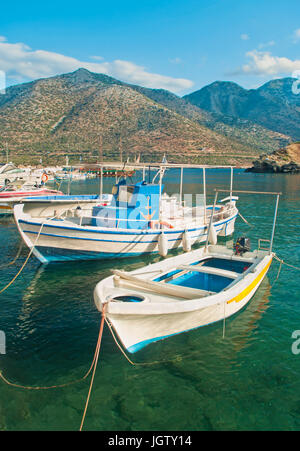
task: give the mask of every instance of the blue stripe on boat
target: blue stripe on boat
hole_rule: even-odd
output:
[[[139,235],[143,234],[148,235],[159,235],[161,232],[161,230],[154,231],[144,230],[140,230],[137,232],[133,231],[136,229],[132,229],[132,231],[116,230],[104,230],[106,229],[98,230],[86,229],[78,227],[64,226],[49,224],[44,224],[44,227],[50,227],[60,229],[80,231],[84,230],[89,233],[103,233],[110,234],[133,235]],[[22,219],[20,219],[17,221],[21,224],[26,224],[41,227],[41,223],[38,223],[30,221],[26,221]],[[168,230],[164,230],[164,233],[167,234],[181,233],[185,232],[185,228],[181,230],[174,230],[176,231]],[[237,214],[235,216],[217,224],[217,226],[221,226],[228,223],[237,217]],[[197,231],[203,229],[203,230],[207,227],[202,226],[193,229],[189,229],[189,232]]]
[[[148,244],[152,243],[156,243],[159,241],[157,240],[146,241],[132,240],[109,240],[93,238],[80,237],[51,234],[46,233],[42,232],[40,233],[36,231],[23,230],[24,233],[30,233],[35,235],[39,234],[40,235],[49,236],[59,238],[69,239],[82,240],[92,241],[103,242],[124,243],[134,243],[141,244],[148,243]],[[176,241],[181,241],[183,237],[178,237],[180,238],[172,239],[168,239],[169,242]],[[202,234],[198,234],[196,235],[191,237],[191,238],[195,238],[206,235],[206,233]],[[216,230],[219,231],[219,229]]]

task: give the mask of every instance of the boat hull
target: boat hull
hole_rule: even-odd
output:
[[[133,305],[118,306],[114,303],[108,303],[106,316],[117,334],[119,339],[128,352],[133,353],[143,348],[149,344],[162,339],[221,321],[233,315],[246,306],[256,292],[264,278],[272,262],[272,254],[265,256],[255,269],[246,276],[232,289],[224,290],[214,295],[197,300],[181,301],[176,303],[166,304],[136,303],[137,307]],[[96,287],[94,295],[96,305],[100,312],[107,297],[101,289]]]
[[[22,216],[22,205],[17,205],[14,209],[15,220],[21,236],[30,249],[34,247],[33,254],[43,263],[58,261],[100,259],[126,257],[159,252],[159,236],[162,232],[155,230],[136,230],[114,229],[95,227],[83,227],[71,225],[59,220],[55,221],[29,220]],[[182,246],[184,230],[167,229],[164,233],[168,241],[168,251]],[[205,241],[207,236],[206,227],[200,226],[188,229],[191,245]],[[217,234],[223,233],[225,228],[227,234],[233,230],[236,215],[213,224]]]

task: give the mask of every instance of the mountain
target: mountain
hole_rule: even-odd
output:
[[[12,158],[29,162],[42,156],[55,159],[64,154],[75,155],[78,162],[78,156],[95,161],[101,153],[107,159],[119,159],[121,151],[127,157],[133,157],[140,152],[142,161],[161,160],[162,154],[167,153],[169,161],[207,162],[206,158],[211,162],[234,164],[259,155],[263,151],[270,152],[291,141],[288,135],[270,130],[244,119],[232,121],[232,117],[214,113],[191,103],[187,98],[181,98],[165,90],[158,90],[127,84],[106,75],[92,73],[83,68],[71,73],[43,79],[7,88],[5,94],[0,96],[0,147],[5,148],[6,142]]]
[[[288,135],[294,140],[300,140],[300,95],[293,92],[293,85],[296,80],[292,78],[284,78],[270,81],[257,89],[247,90],[232,82],[225,82],[217,81],[199,90],[185,96],[184,99],[188,102],[204,110],[215,114],[224,120],[224,117],[238,120],[248,120],[272,131]]]
[[[172,93],[162,89],[152,89],[139,87],[135,86],[134,88],[148,97],[183,116],[235,141],[241,142],[251,148],[256,152],[258,148],[260,152],[271,152],[290,143],[292,139],[288,135],[267,129],[250,120],[235,118],[232,116],[228,116],[207,111],[191,103],[186,98],[181,98]]]

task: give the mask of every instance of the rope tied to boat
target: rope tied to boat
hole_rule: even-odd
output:
[[[279,258],[275,253],[274,255],[274,259],[278,261],[280,263],[277,275],[273,283],[272,282],[271,288],[273,288],[273,287],[279,278],[282,268],[283,265],[285,265],[295,270],[296,270],[300,271],[300,267],[298,267],[289,263],[286,263],[283,259]]]
[[[255,227],[254,226],[254,225],[249,223],[239,211],[238,210],[238,214],[245,223],[251,228]]]
[[[18,277],[21,274],[33,252],[40,236],[43,228],[46,222],[46,221],[55,219],[58,215],[57,213],[56,215],[50,218],[47,218],[43,221],[39,230],[36,238],[24,262],[20,269],[17,273],[12,279],[5,287],[0,290],[0,294],[7,290],[8,289]],[[11,264],[15,263],[21,252],[22,247],[20,244],[20,247],[16,257],[15,257],[14,261],[9,264]],[[23,244],[23,239],[22,242],[22,246]]]
[[[18,259],[20,256],[23,246],[23,240],[21,239],[17,253],[14,259],[10,262],[6,264],[0,265],[0,269],[13,265]]]
[[[104,325],[106,304],[104,304],[102,314],[99,331],[96,347],[93,359],[89,369],[84,376],[80,378],[63,384],[48,386],[24,386],[19,384],[13,383],[6,379],[0,370],[0,378],[8,385],[17,388],[29,390],[47,390],[52,389],[63,388],[74,384],[84,380],[88,377],[92,370],[93,370],[91,381],[85,406],[79,430],[81,431],[83,426],[89,402],[92,388],[100,351],[103,332]]]
[[[107,317],[105,317],[105,321],[108,327],[117,346],[120,350],[121,352],[130,364],[134,366],[149,366],[153,365],[162,364],[173,362],[177,362],[182,360],[182,357],[178,356],[176,358],[168,360],[157,361],[149,362],[133,362],[127,355],[118,341],[113,331],[113,329]]]
[[[282,259],[280,259],[275,253],[274,258],[282,264],[292,268],[293,269],[300,271],[300,267],[298,267],[289,263],[287,263]]]

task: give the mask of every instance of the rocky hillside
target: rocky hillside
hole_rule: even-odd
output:
[[[123,158],[132,157],[140,153],[145,162],[158,159],[166,152],[170,161],[204,162],[203,155],[217,156],[222,163],[240,163],[263,152],[270,152],[290,142],[290,136],[268,130],[247,120],[232,121],[226,117],[211,113],[167,91],[150,89],[127,84],[106,75],[92,73],[84,69],[80,69],[72,73],[40,80],[8,88],[5,95],[0,95],[0,146],[3,150],[7,144],[12,159],[14,155],[19,159],[30,160],[34,156],[50,159],[63,154],[77,155],[94,162],[101,153],[106,158],[119,159],[121,151]]]
[[[249,172],[260,172],[283,173],[300,173],[300,142],[298,143],[294,143],[284,148],[275,151],[271,154],[267,155],[265,154],[260,156],[260,158],[254,161],[252,167],[246,170]]]
[[[234,119],[241,120],[241,119],[248,120],[270,130],[290,136],[295,140],[300,140],[300,95],[293,92],[293,84],[296,80],[292,78],[282,78],[284,79],[273,80],[256,89],[247,90],[232,82],[216,82],[184,97],[185,100],[197,106],[202,109],[218,115],[232,118],[232,124],[235,124]]]

